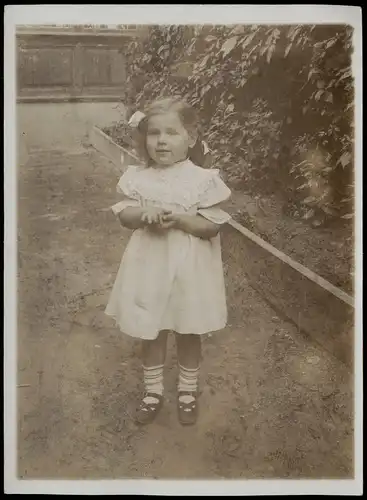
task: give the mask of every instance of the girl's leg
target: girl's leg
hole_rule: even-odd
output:
[[[142,340],[142,355],[144,378],[145,394],[137,413],[137,421],[142,424],[151,422],[155,417],[161,407],[162,403],[164,383],[163,382],[164,366],[166,355],[166,350],[168,331],[161,331],[156,339],[152,340]]]
[[[179,369],[178,396],[179,417],[182,424],[191,424],[195,423],[197,416],[197,400],[198,380],[201,355],[201,339],[199,335],[176,334]]]
[[[196,369],[199,367],[201,358],[201,340],[200,335],[188,334],[176,334],[177,350],[179,364],[189,369]]]
[[[159,334],[157,338],[153,340],[142,340],[142,354],[143,366],[147,366],[164,365],[165,360],[166,356],[166,351],[168,332],[167,330],[162,330]]]

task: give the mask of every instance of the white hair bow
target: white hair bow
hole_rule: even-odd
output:
[[[138,126],[140,122],[146,115],[143,113],[139,111],[136,111],[130,118],[128,122],[129,125],[135,128],[138,127]]]

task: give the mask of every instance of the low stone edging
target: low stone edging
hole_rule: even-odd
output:
[[[140,162],[138,158],[132,153],[126,149],[121,146],[117,144],[106,134],[102,130],[97,127],[93,127],[90,132],[89,137],[90,143],[93,147],[106,156],[112,161],[119,167],[123,170],[128,164],[139,164]]]

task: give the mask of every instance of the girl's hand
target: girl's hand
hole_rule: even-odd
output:
[[[178,222],[180,217],[176,214],[170,213],[162,216],[160,218],[159,228],[164,229],[171,229],[177,227]]]
[[[162,233],[166,231],[167,230],[175,228],[178,224],[179,216],[172,213],[168,211],[164,211],[164,212],[158,215],[158,222],[153,223],[148,226],[150,231],[152,231],[156,233]]]
[[[148,208],[142,213],[141,220],[141,221],[149,225],[156,224],[160,224],[162,217],[163,217],[171,213],[171,212],[167,210],[163,210],[159,208],[151,207],[152,208]]]

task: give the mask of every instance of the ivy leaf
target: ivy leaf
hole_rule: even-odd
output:
[[[347,152],[345,152],[339,159],[338,161],[342,166],[344,169],[351,161],[352,157],[351,153]]]
[[[350,68],[344,68],[342,71],[342,76],[339,78],[338,83],[339,83],[343,80],[352,76],[352,73]]]
[[[159,54],[164,50],[169,49],[169,46],[166,44],[162,45],[157,51],[157,54]]]
[[[236,35],[239,34],[243,33],[245,31],[245,27],[241,25],[237,25],[231,32],[231,33]]]
[[[319,101],[324,92],[323,90],[320,90],[316,92],[315,97],[316,100]]]
[[[271,60],[272,56],[273,52],[274,54],[275,49],[275,45],[276,44],[272,45],[269,49],[267,53],[267,63],[269,64]]]
[[[308,220],[309,219],[315,214],[315,210],[313,209],[311,209],[307,211],[304,216],[304,219]]]
[[[246,37],[242,44],[242,48],[244,49],[251,43],[254,38],[256,34],[256,31],[250,35],[246,36]]]
[[[209,91],[211,87],[211,85],[207,85],[209,84],[206,85],[203,87],[202,88],[200,91],[200,96],[203,97],[205,93]]]
[[[239,36],[234,36],[225,41],[220,50],[221,51],[223,52],[224,57],[230,53],[235,47],[237,43],[238,37]]]
[[[314,196],[310,196],[306,198],[303,201],[304,204],[307,204],[312,203],[316,201],[316,198]]]
[[[266,45],[264,46],[260,49],[260,55],[263,56],[267,50],[267,46]]]
[[[326,45],[326,49],[330,48],[331,47],[335,44],[337,40],[334,38],[330,40],[329,40]]]
[[[350,102],[347,106],[346,105],[345,112],[349,111],[349,109],[353,108],[354,104],[353,102],[351,104]]]
[[[210,54],[207,54],[200,62],[197,66],[199,68],[201,68],[205,66],[210,57]]]
[[[290,43],[286,48],[284,55],[284,57],[287,57],[292,47],[293,43]]]

